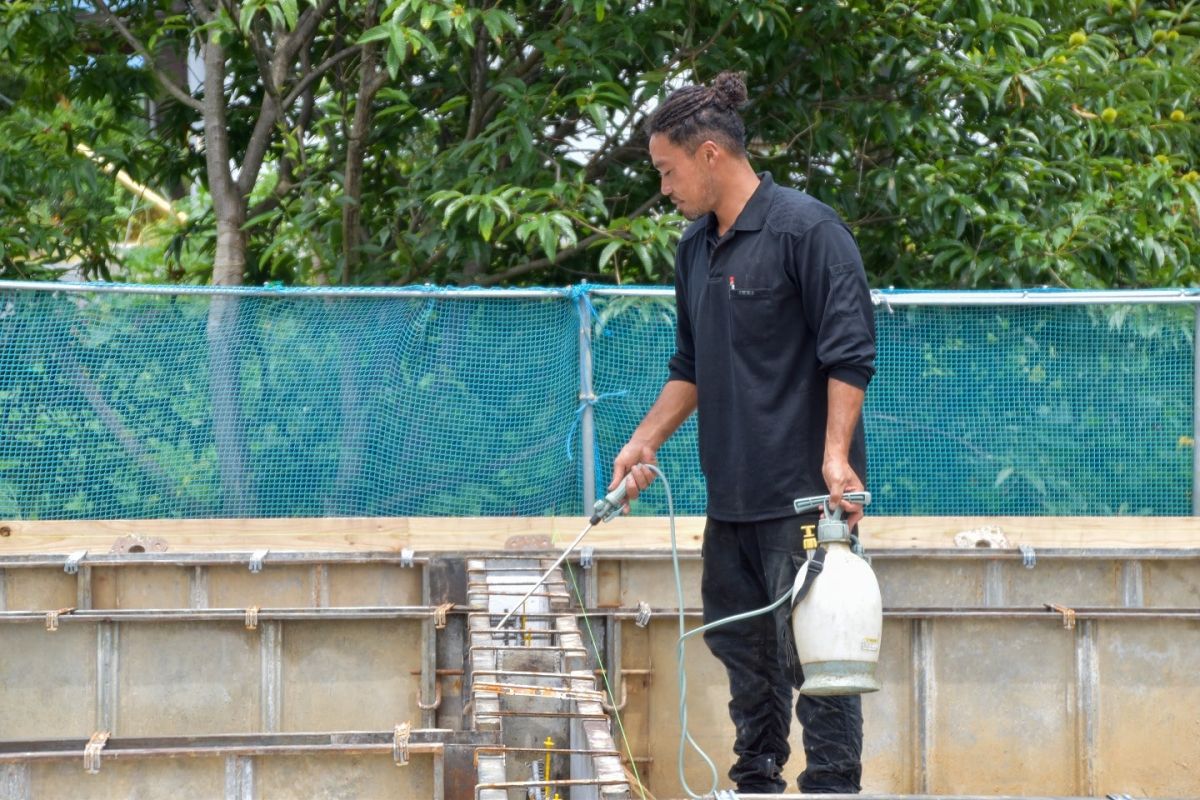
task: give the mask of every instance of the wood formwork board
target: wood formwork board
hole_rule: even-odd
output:
[[[419,552],[467,552],[504,550],[514,537],[544,538],[548,549],[565,546],[588,523],[583,517],[447,517],[443,518],[322,518],[54,521],[0,521],[0,554],[95,552],[107,552],[118,539],[131,535],[162,538],[171,552],[250,551],[265,548],[276,551],[333,552],[358,551],[398,552],[408,547]],[[1200,546],[1200,519],[1189,517],[1154,517],[1153,524],[1133,525],[1128,517],[897,517],[867,516],[859,527],[865,547],[872,550],[953,547],[956,534],[998,529],[1012,547],[1163,548]],[[625,517],[595,527],[584,541],[598,550],[611,549],[666,551],[670,545],[668,521],[660,517]],[[677,535],[680,551],[691,552],[699,549],[705,521],[700,517],[684,517],[677,519]]]

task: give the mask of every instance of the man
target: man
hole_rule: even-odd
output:
[[[652,481],[652,473],[635,465],[655,462],[657,449],[693,411],[698,411],[700,460],[709,493],[704,537],[702,591],[705,623],[766,605],[789,590],[805,557],[802,528],[817,521],[792,514],[793,499],[828,492],[853,526],[863,514],[860,507],[842,500],[843,493],[864,488],[865,450],[860,410],[875,358],[873,310],[860,255],[849,230],[829,207],[798,191],[777,186],[768,173],[755,174],[747,158],[744,125],[737,110],[746,100],[746,87],[738,76],[723,72],[710,87],[692,85],[675,91],[649,119],[649,151],[664,193],[690,221],[676,251],[677,350],[669,363],[669,377],[657,400],[614,461],[613,488],[626,479],[630,500]],[[728,670],[737,759],[729,775],[742,793],[780,793],[787,787],[780,770],[788,760],[792,689],[803,682],[786,605],[775,613],[707,631],[706,644]],[[860,697],[800,697],[796,705],[808,763],[797,784],[803,792],[860,792],[862,717]]]

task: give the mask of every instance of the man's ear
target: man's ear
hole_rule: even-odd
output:
[[[719,155],[719,149],[715,142],[711,140],[706,140],[701,146],[703,156],[706,162],[710,167],[714,165]]]

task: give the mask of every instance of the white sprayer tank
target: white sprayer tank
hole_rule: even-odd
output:
[[[805,679],[800,693],[810,695],[847,695],[877,691],[881,688],[875,674],[882,634],[882,603],[878,583],[869,563],[850,549],[848,528],[842,520],[827,516],[819,522],[818,545],[826,550],[822,569],[815,576],[805,596],[797,601],[797,596],[813,563],[812,559],[801,567],[794,584],[792,596],[792,628]]]

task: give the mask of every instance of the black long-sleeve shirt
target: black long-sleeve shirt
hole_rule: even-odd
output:
[[[716,216],[711,213],[691,224],[682,237],[676,251],[677,349],[669,364],[670,379],[692,382],[697,386],[700,460],[708,485],[708,516],[734,522],[777,518],[791,514],[793,499],[827,492],[821,469],[824,455],[829,377],[865,389],[874,372],[875,338],[872,303],[860,254],[851,233],[833,210],[802,192],[777,186],[765,172],[758,188],[727,233],[718,238]],[[861,479],[866,482],[866,452],[861,420],[851,442],[849,462]]]

